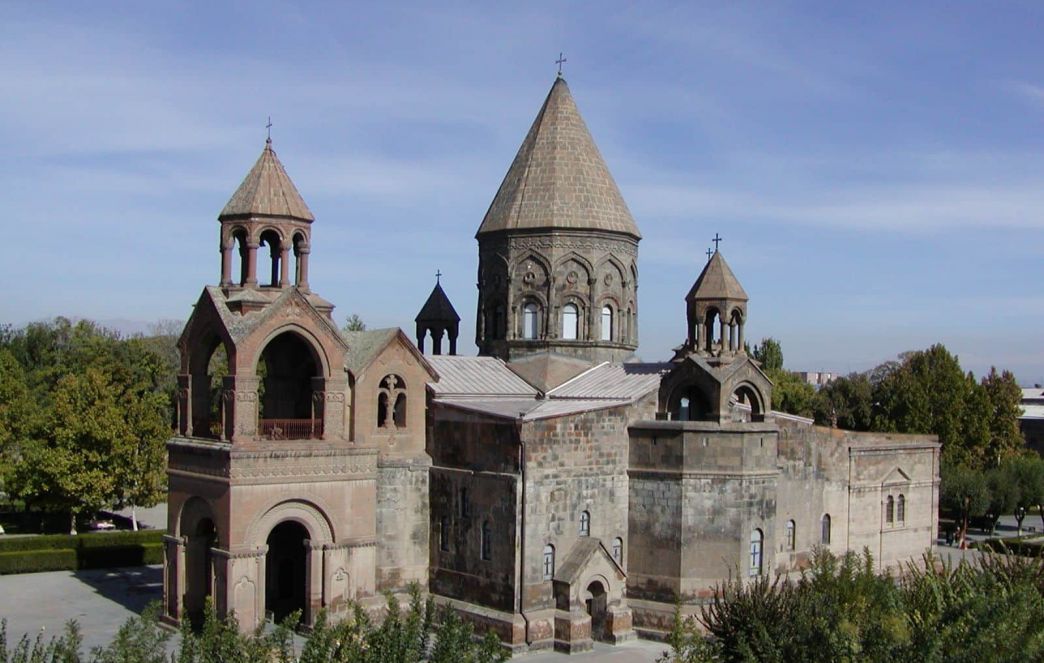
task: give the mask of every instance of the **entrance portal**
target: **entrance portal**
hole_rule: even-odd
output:
[[[605,640],[607,635],[606,631],[607,599],[606,589],[600,581],[593,581],[588,587],[585,594],[585,604],[586,610],[591,618],[591,637],[595,640]]]
[[[309,538],[308,531],[301,524],[291,521],[284,521],[273,528],[267,539],[265,606],[266,612],[270,613],[276,622],[282,621],[294,611],[300,610],[304,619],[307,591],[307,551],[305,543]]]

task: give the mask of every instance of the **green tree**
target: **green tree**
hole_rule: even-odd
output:
[[[816,392],[813,386],[804,381],[794,373],[781,369],[768,372],[769,377],[773,381],[772,402],[773,409],[779,411],[806,417],[813,417],[816,401]]]
[[[1017,521],[1018,535],[1022,536],[1022,523],[1027,514],[1031,513],[1033,509],[1039,509],[1044,502],[1044,460],[1038,454],[1010,457],[998,469],[1002,472],[1014,495],[1014,499],[1010,509],[1005,513],[1013,513]]]
[[[1019,426],[1019,418],[1021,414],[1021,390],[1013,374],[1009,371],[998,372],[995,367],[991,367],[990,372],[983,378],[981,383],[987,399],[989,411],[987,412],[990,460],[997,465],[1003,460],[1019,454],[1025,447],[1025,442]]]
[[[767,373],[782,370],[784,365],[782,348],[779,341],[771,337],[763,338],[760,344],[755,346],[753,350],[753,358],[758,361],[762,368]]]
[[[986,471],[984,476],[988,497],[988,504],[985,513],[990,522],[990,532],[994,533],[1000,517],[1015,512],[1020,500],[1020,487],[1015,479],[1013,468],[1007,464]]]
[[[873,423],[873,387],[867,374],[853,373],[847,376],[840,377],[821,387],[817,393],[814,403],[814,416],[818,424],[856,431],[870,431]]]
[[[45,438],[26,445],[11,477],[12,490],[24,499],[46,509],[69,512],[71,516],[70,533],[76,533],[76,516],[81,513],[95,511],[114,502],[116,497],[116,483],[112,464],[116,453],[130,445],[134,434],[128,428],[117,400],[118,393],[105,375],[92,367],[81,375],[67,375],[60,380],[53,396],[54,406],[47,427]]]
[[[943,507],[957,515],[959,522],[958,539],[963,547],[968,528],[969,518],[984,515],[990,505],[989,487],[981,471],[958,465],[944,464],[941,468],[940,502]]]
[[[347,317],[344,326],[341,328],[346,332],[352,332],[365,331],[367,327],[365,323],[359,315],[354,312]]]

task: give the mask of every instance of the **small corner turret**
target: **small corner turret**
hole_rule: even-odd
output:
[[[417,347],[424,354],[425,337],[430,333],[432,340],[432,355],[442,355],[442,340],[444,335],[448,337],[449,347],[448,355],[457,355],[456,341],[458,337],[460,317],[442,288],[440,282],[441,272],[436,272],[437,281],[431,293],[415,319],[416,327]]]

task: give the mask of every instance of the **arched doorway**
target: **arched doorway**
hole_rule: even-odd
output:
[[[218,543],[218,532],[210,511],[209,505],[200,498],[193,498],[183,507],[180,526],[180,533],[185,539],[184,562],[184,587],[183,602],[185,613],[192,625],[196,628],[202,624],[206,599],[212,595],[213,581],[213,558],[211,550]]]
[[[259,416],[262,436],[271,439],[320,439],[322,435],[321,417],[313,402],[313,379],[320,376],[318,364],[312,347],[297,334],[289,332],[275,337],[265,348],[261,356],[257,371],[262,380],[261,391],[259,398],[260,409]]]
[[[591,637],[595,640],[602,640],[606,639],[607,595],[606,588],[600,581],[596,580],[588,585],[584,597],[586,610],[591,618]]]
[[[308,552],[304,543],[309,539],[309,533],[304,526],[294,521],[284,521],[273,528],[267,539],[265,602],[265,609],[276,622],[280,622],[297,609],[304,613],[306,608],[307,586],[307,560]]]

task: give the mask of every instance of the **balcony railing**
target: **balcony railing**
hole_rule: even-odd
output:
[[[260,434],[263,439],[278,440],[321,439],[323,426],[321,419],[260,419]]]

